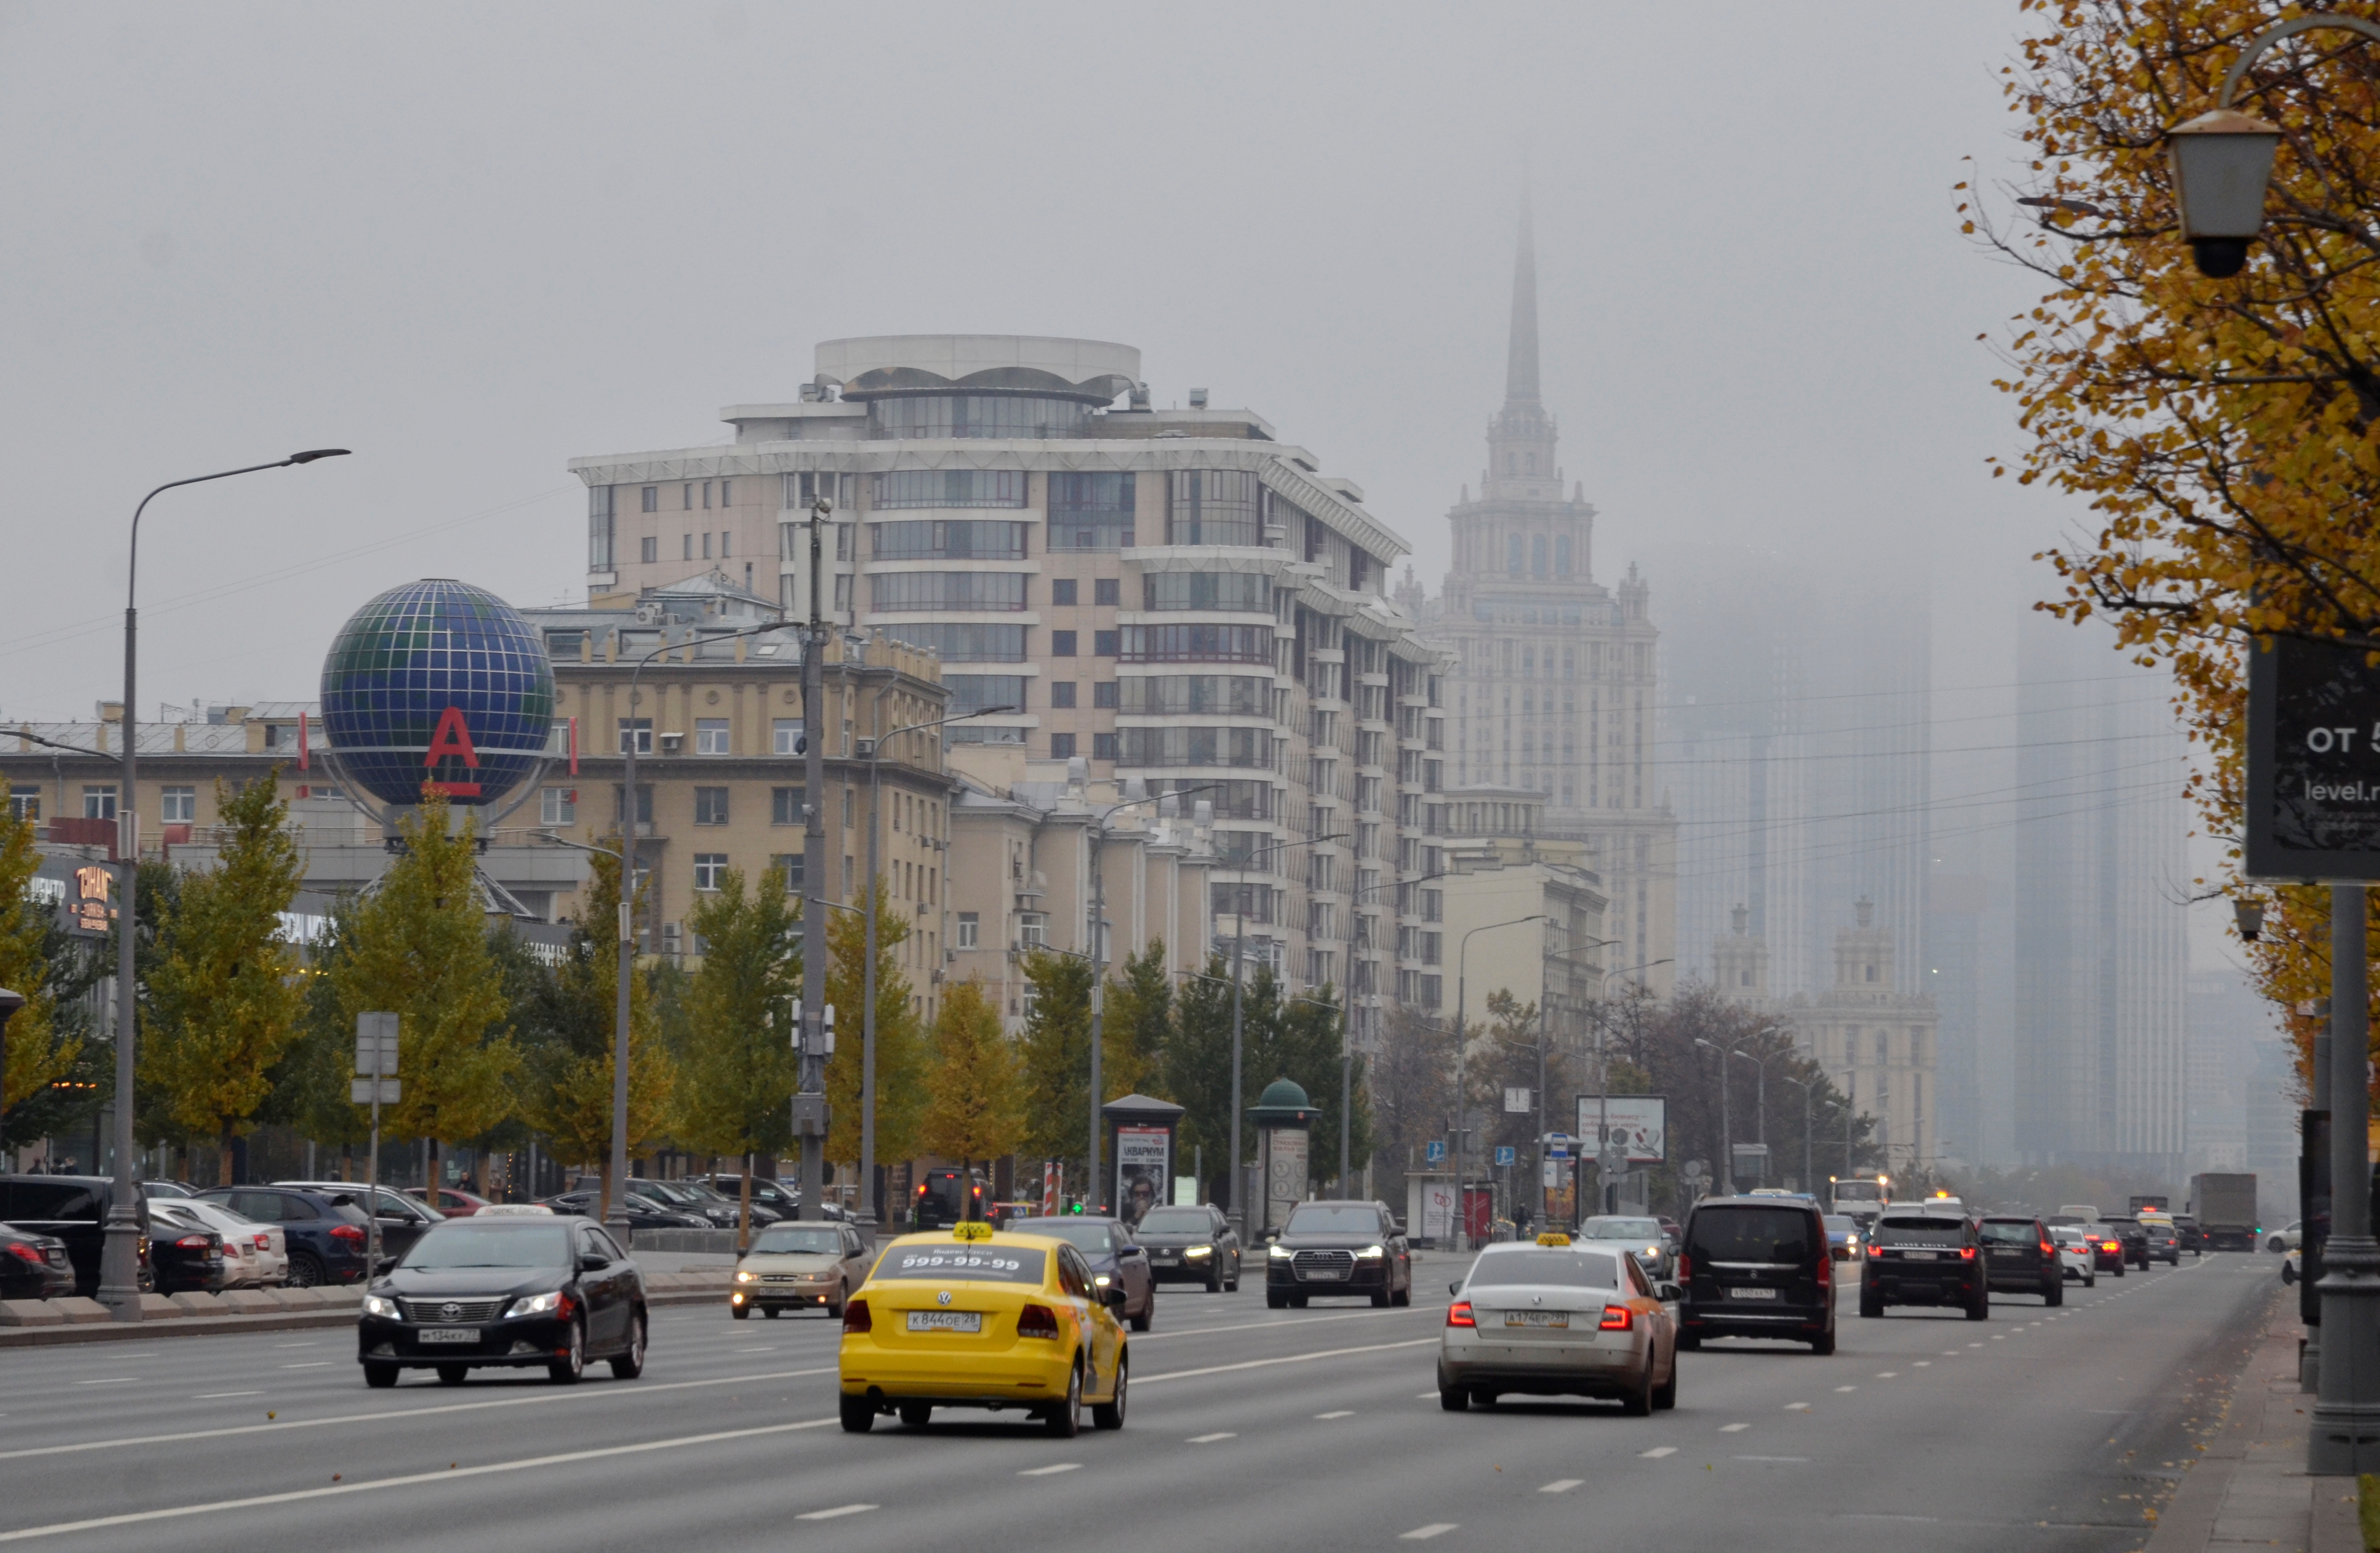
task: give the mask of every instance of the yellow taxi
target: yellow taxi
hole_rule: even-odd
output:
[[[1121,1429],[1124,1421],[1128,1371],[1125,1330],[1118,1316],[1126,1295],[1120,1284],[1099,1288],[1081,1253],[1064,1240],[998,1231],[982,1222],[961,1222],[949,1231],[903,1236],[885,1246],[863,1286],[846,1301],[838,1364],[841,1425],[846,1432],[866,1433],[880,1414],[896,1413],[906,1426],[923,1428],[937,1406],[1017,1410],[1040,1418],[1053,1436],[1073,1438],[1087,1402],[1098,1428]]]

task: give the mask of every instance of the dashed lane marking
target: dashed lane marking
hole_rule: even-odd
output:
[[[799,1521],[826,1521],[874,1511],[880,1506],[865,1503],[854,1503],[814,1511],[796,1514],[794,1518]]]
[[[1243,1371],[1343,1356],[1422,1346],[1438,1346],[1442,1339],[1434,1335],[1427,1338],[1288,1354],[1275,1358],[1247,1361],[1136,1377],[1133,1383],[1135,1388],[1170,1380]]]
[[[1584,1480],[1565,1477],[1542,1486],[1538,1491],[1547,1494],[1561,1494],[1582,1486]]]
[[[1334,1420],[1354,1415],[1354,1410],[1336,1410],[1314,1415],[1317,1420],[1321,1421]]]
[[[257,1396],[264,1394],[262,1390],[243,1390],[216,1393],[196,1394],[189,1400],[222,1400]]]
[[[1400,1540],[1412,1540],[1420,1541],[1432,1539],[1456,1529],[1456,1523],[1431,1523],[1401,1534]]]
[[[1899,1372],[1891,1371],[1876,1372],[1876,1378],[1892,1378],[1897,1377]]]
[[[1731,1433],[1745,1431],[1750,1426],[1746,1423],[1738,1422],[1720,1426],[1719,1432]]]
[[[286,1370],[290,1370],[319,1367],[330,1367],[334,1361],[313,1361],[311,1362],[302,1362],[284,1365],[278,1367]]]
[[[1207,1444],[1237,1438],[1236,1432],[1224,1431],[1211,1433],[1189,1438],[1185,1443],[1196,1444]]]
[[[1675,1453],[1677,1448],[1667,1446],[1649,1449],[1639,1453],[1641,1459],[1661,1459]]]
[[[1051,1475],[1079,1470],[1083,1463],[1079,1462],[1059,1462],[1037,1468],[1021,1470],[1016,1475],[1036,1476]]]
[[[1785,1404],[1784,1411],[1809,1411],[1814,1404],[1805,1401]]]
[[[103,1377],[79,1380],[77,1384],[86,1386],[92,1386],[111,1384],[130,1383],[137,1381],[140,1377]]]
[[[1913,1361],[1912,1367],[1930,1367],[1931,1361]]]
[[[1857,1386],[1847,1384],[1835,1388],[1836,1392],[1840,1393],[1853,1392],[1857,1389]]]

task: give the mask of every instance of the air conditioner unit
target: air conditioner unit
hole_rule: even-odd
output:
[[[658,736],[660,742],[665,753],[674,754],[679,750],[685,736],[681,731],[662,732]]]
[[[662,617],[662,607],[656,603],[644,603],[638,606],[635,612],[635,618],[639,625],[651,625],[659,622]]]
[[[674,954],[679,952],[682,940],[682,924],[673,921],[662,924],[662,939],[665,953]]]

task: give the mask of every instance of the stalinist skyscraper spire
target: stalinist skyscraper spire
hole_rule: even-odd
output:
[[[1658,634],[1649,618],[1649,588],[1633,570],[1612,588],[1595,581],[1592,567],[1594,509],[1577,486],[1565,492],[1557,421],[1543,404],[1533,219],[1524,200],[1515,251],[1504,402],[1488,426],[1488,461],[1477,494],[1451,509],[1454,555],[1439,630],[1462,659],[1453,682],[1451,776],[1461,785],[1525,790],[1546,796],[1548,828],[1584,836],[1610,903],[1605,929],[1618,940],[1604,956],[1615,969],[1674,957],[1675,822],[1667,809],[1654,761]],[[1670,986],[1674,965],[1644,973],[1657,989]]]

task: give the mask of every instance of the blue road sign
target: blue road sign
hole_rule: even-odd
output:
[[[1429,1141],[1426,1147],[1426,1161],[1432,1164],[1442,1163],[1446,1158],[1446,1145],[1442,1140]]]
[[[1512,1146],[1499,1146],[1495,1148],[1494,1162],[1498,1167],[1507,1167],[1514,1165],[1517,1160],[1517,1148]]]

